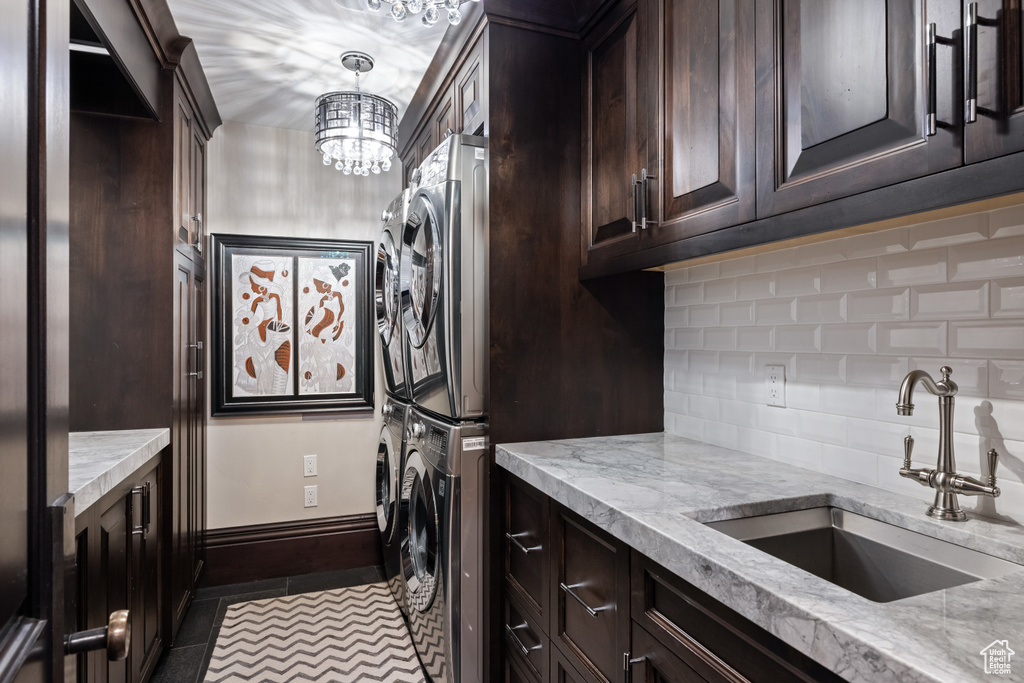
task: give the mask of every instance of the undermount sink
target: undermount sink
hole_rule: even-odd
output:
[[[888,602],[944,589],[1021,570],[1021,566],[995,557],[834,507],[820,507],[809,509],[707,523],[709,527],[737,539],[843,588],[875,602]]]

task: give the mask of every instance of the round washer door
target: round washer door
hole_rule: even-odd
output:
[[[398,485],[400,452],[394,447],[391,433],[386,424],[382,430],[377,453],[375,483],[375,504],[378,527],[385,543],[390,543],[395,533],[399,492]]]
[[[428,471],[422,457],[418,451],[412,449],[408,455],[408,462],[403,480],[400,525],[402,536],[401,544],[402,570],[408,592],[408,604],[418,612],[426,612],[433,602],[440,578],[439,545],[439,522]]]
[[[384,345],[389,346],[397,328],[397,324],[400,314],[400,277],[398,250],[390,231],[386,230],[382,234],[381,242],[377,251],[375,274],[375,305],[378,329]]]
[[[403,317],[412,347],[421,348],[427,338],[434,320],[439,299],[443,256],[437,219],[428,198],[423,194],[418,194],[411,204],[409,218],[405,226],[402,239],[401,288]]]

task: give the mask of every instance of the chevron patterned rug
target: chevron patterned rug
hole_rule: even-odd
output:
[[[314,681],[324,683],[378,682],[383,683],[426,683],[402,615],[386,583],[376,583],[355,587],[240,603],[229,608],[220,631],[204,683],[225,683],[244,682],[281,683],[297,681]]]

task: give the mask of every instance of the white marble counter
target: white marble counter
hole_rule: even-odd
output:
[[[654,434],[498,445],[496,463],[846,679],[854,682],[1024,680],[1024,571],[888,603],[872,602],[709,528],[701,523],[828,504],[1024,564],[1024,528],[975,517],[962,523],[937,521],[926,516],[923,501],[850,481],[683,438]],[[998,638],[1022,654],[1011,660],[1012,676],[986,676],[980,651]]]
[[[75,495],[76,516],[96,502],[106,493],[128,478],[150,459],[170,443],[170,431],[166,428],[154,429],[126,430],[95,432],[72,432],[69,436],[69,491]]]

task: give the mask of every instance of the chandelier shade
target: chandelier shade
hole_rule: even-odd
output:
[[[373,59],[359,53],[346,53],[342,58],[342,63],[357,74],[357,91],[342,91],[326,93],[317,98],[315,108],[315,147],[322,154],[324,165],[332,165],[346,175],[353,174],[364,176],[390,170],[397,146],[397,107],[387,99],[359,91],[358,75],[373,68]]]

